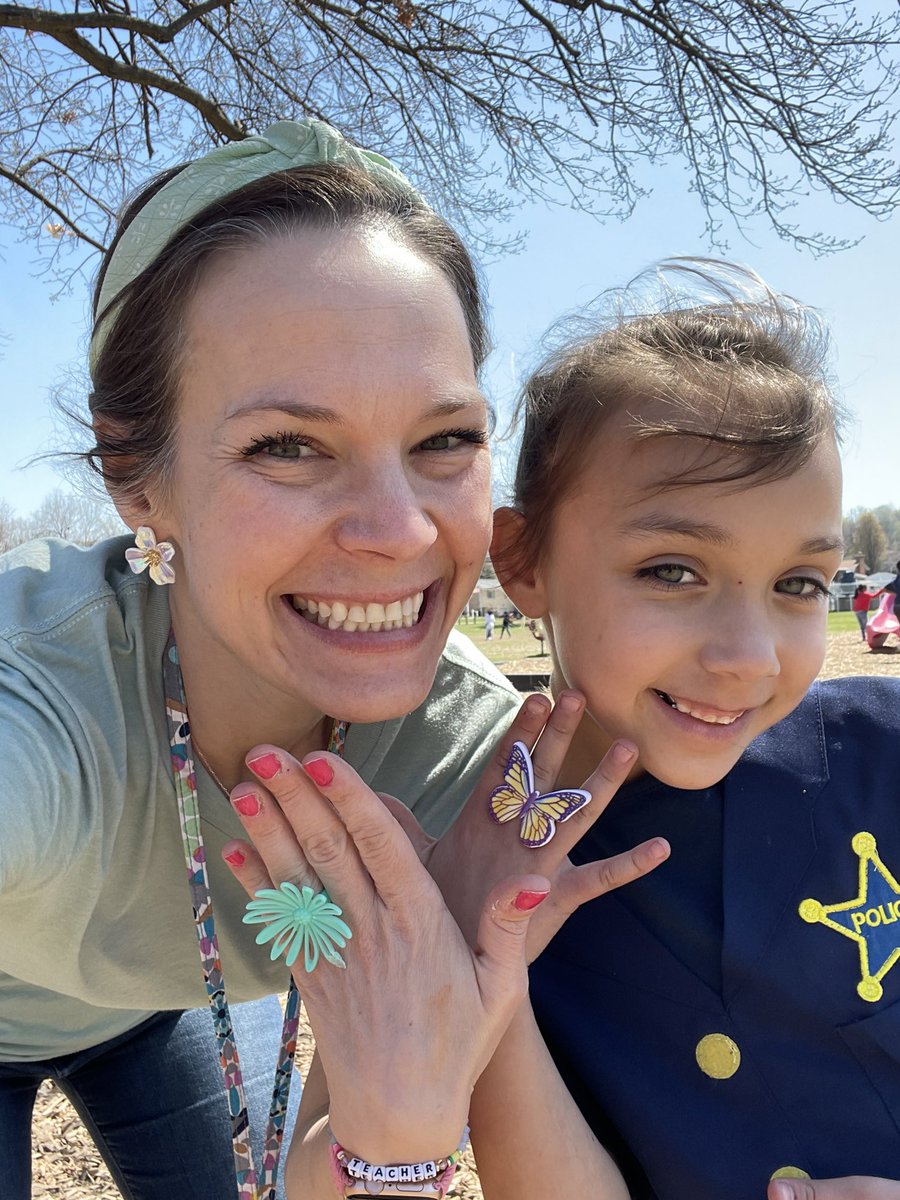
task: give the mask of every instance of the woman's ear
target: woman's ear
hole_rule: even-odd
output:
[[[490,557],[501,586],[520,612],[529,617],[544,617],[546,610],[545,597],[540,567],[536,565],[522,569],[519,550],[526,521],[522,514],[508,506],[495,511]]]

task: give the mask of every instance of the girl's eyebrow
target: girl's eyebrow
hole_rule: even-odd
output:
[[[619,532],[627,536],[646,537],[662,533],[677,534],[717,545],[728,545],[734,542],[733,535],[721,526],[691,519],[679,518],[662,512],[651,512],[617,527]],[[797,548],[798,553],[815,555],[843,551],[843,541],[842,537],[825,535],[808,539]]]
[[[650,512],[619,526],[618,532],[632,536],[650,536],[660,533],[678,534],[718,545],[730,544],[733,540],[732,535],[722,527],[711,523],[700,522],[693,519],[679,518],[662,512]]]

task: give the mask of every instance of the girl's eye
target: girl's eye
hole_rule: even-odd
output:
[[[310,439],[297,433],[283,432],[271,437],[253,439],[248,447],[241,452],[245,458],[257,457],[295,461],[315,456],[317,452]]]
[[[776,584],[776,591],[789,596],[812,600],[828,597],[828,588],[822,581],[808,577],[794,576],[779,580]]]
[[[452,429],[434,435],[417,444],[417,451],[426,453],[452,451],[466,445],[484,445],[487,441],[487,433],[481,429]]]
[[[699,579],[697,572],[682,564],[676,563],[662,563],[643,568],[637,573],[639,578],[643,578],[665,586],[674,587],[694,582]]]

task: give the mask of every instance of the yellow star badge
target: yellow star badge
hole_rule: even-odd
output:
[[[877,1002],[883,995],[881,980],[900,957],[900,886],[878,856],[875,837],[869,833],[860,831],[851,841],[852,848],[859,857],[859,893],[853,900],[827,905],[813,899],[805,899],[799,907],[799,914],[807,923],[821,923],[856,942],[859,950],[861,979],[856,989],[861,998],[870,1002]]]

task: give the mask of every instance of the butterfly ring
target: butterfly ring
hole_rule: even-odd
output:
[[[568,819],[591,801],[591,793],[582,789],[567,789],[541,794],[535,788],[533,767],[530,753],[524,744],[517,741],[513,745],[504,774],[504,782],[491,793],[489,804],[492,817],[499,825],[519,817],[520,821],[519,835],[523,844],[531,848],[538,848],[547,844],[555,834],[557,824]]]

